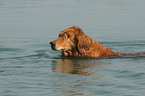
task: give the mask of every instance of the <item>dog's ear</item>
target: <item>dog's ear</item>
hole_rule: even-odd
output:
[[[79,53],[79,54],[84,55],[85,55],[85,53],[88,49],[89,51],[90,46],[91,48],[92,43],[92,39],[89,37],[85,35],[78,35],[80,36],[76,36],[77,45],[76,46]]]

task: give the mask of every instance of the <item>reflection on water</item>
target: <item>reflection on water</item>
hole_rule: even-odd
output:
[[[67,93],[71,93],[71,95],[71,96],[76,95],[83,95],[85,94],[80,91],[82,90],[75,90],[76,87],[81,87],[79,88],[86,86],[84,85],[89,84],[103,82],[105,81],[96,81],[98,80],[96,79],[101,77],[97,76],[97,70],[93,71],[92,68],[96,68],[102,66],[102,65],[101,61],[93,60],[79,59],[81,60],[77,59],[65,59],[63,60],[53,60],[52,63],[52,68],[54,72],[57,72],[65,74],[70,74],[78,76],[75,78],[70,77],[70,78],[61,77],[61,79],[59,79],[57,85],[59,86],[58,89],[60,89],[55,91],[58,92]],[[89,78],[94,78],[94,80],[89,80]],[[65,96],[69,96],[70,94],[68,94]]]
[[[58,92],[69,93],[73,93],[71,94],[64,95],[67,96],[71,96],[80,95],[84,95],[84,93],[82,93],[75,91],[63,90],[59,90],[55,91]]]
[[[75,74],[83,76],[91,76],[96,72],[94,72],[87,70],[89,68],[101,66],[101,62],[97,61],[91,63],[93,64],[90,64],[90,61],[92,60],[77,60],[65,59],[63,60],[55,61],[51,62],[54,63],[54,62],[58,65],[55,65],[55,70],[54,71],[56,72],[70,74]]]

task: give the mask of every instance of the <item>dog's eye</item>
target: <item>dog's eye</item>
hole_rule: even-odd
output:
[[[70,35],[67,35],[67,38],[70,38]]]

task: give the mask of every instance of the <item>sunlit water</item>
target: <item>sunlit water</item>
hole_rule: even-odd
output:
[[[145,53],[145,1],[143,0],[72,0],[0,0],[0,96],[144,96],[145,92],[145,58],[143,57],[116,58],[100,59],[80,59],[74,58],[65,59],[61,58],[60,52],[51,50],[49,43],[52,40],[57,39],[59,32],[65,29],[74,25],[79,27],[83,29],[84,33],[91,37],[105,46],[110,48],[114,51],[122,53]]]

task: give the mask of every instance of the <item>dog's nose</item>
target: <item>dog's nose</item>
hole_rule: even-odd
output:
[[[55,47],[56,44],[53,40],[51,43],[50,41],[51,47],[53,50],[56,50]]]
[[[55,45],[55,42],[51,41],[53,42],[50,42],[51,45]]]

